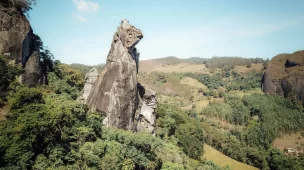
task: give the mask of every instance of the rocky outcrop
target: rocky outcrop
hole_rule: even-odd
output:
[[[138,84],[138,90],[140,98],[140,110],[138,115],[137,116],[137,125],[136,130],[139,132],[148,132],[154,134],[155,134],[156,118],[156,114],[155,110],[157,107],[156,92],[144,85]]]
[[[15,60],[16,63],[20,63],[22,62],[22,58],[23,46],[28,45],[29,47],[29,44],[23,43],[26,39],[28,36],[27,40],[29,40],[31,36],[31,27],[26,17],[18,11],[11,8],[0,8],[0,53],[4,53],[8,54],[8,55],[11,60]],[[28,57],[31,55],[27,56]]]
[[[123,20],[114,35],[110,50],[107,59],[106,65],[104,70],[95,82],[89,95],[86,102],[90,109],[107,114],[106,115],[105,123],[109,127],[115,127],[133,131],[135,113],[138,106],[137,76],[136,78],[137,70],[136,63],[138,60],[138,54],[135,46],[143,37],[142,33],[140,30],[129,24],[128,20]]]
[[[0,5],[0,54],[5,56],[11,60],[16,64],[21,64],[24,68],[24,74],[20,78],[20,82],[25,84],[29,86],[33,86],[42,83],[40,82],[45,82],[45,75],[43,74],[39,64],[39,59],[38,50],[35,39],[35,34],[34,34],[29,22],[25,16],[19,11],[13,8],[5,7]],[[31,69],[30,66],[35,66]],[[33,71],[39,71],[34,73]],[[34,75],[35,77],[30,77]],[[38,78],[37,76],[42,76]]]
[[[24,72],[20,75],[19,80],[19,82],[26,85],[30,87],[34,87],[39,84],[46,84],[46,80],[41,67],[40,64],[39,54],[36,52],[34,52],[30,57],[26,63],[25,67],[24,68]]]
[[[88,97],[92,88],[92,87],[98,76],[98,70],[95,68],[91,69],[85,76],[85,84],[83,89],[83,93],[81,97],[78,100],[82,103],[86,103]]]
[[[280,54],[272,58],[272,59],[268,64],[262,80],[262,88],[265,93],[276,93],[281,94],[287,97],[291,95],[302,101],[303,106],[304,104],[304,51],[298,51],[292,54]]]

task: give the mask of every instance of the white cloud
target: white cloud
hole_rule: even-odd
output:
[[[82,22],[86,22],[88,19],[86,17],[76,14],[75,13],[74,17],[77,21]]]
[[[100,6],[99,5],[98,3],[90,1],[91,0],[73,0],[74,4],[76,5],[78,10],[83,12],[94,11],[94,12],[98,10]]]

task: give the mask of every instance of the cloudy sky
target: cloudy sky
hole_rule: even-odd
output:
[[[176,56],[181,58],[198,57],[227,56],[254,57],[271,58],[278,53],[291,53],[295,51],[304,49],[304,0],[201,0],[87,0],[38,0],[37,4],[29,14],[31,23],[35,33],[41,37],[45,45],[49,47],[57,59],[65,63],[80,63],[92,65],[101,63],[105,63],[106,57],[109,50],[113,35],[122,19],[127,18],[133,25],[142,30],[144,37],[138,45],[142,60],[170,56]]]

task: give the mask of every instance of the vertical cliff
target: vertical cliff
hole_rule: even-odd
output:
[[[2,3],[0,5],[0,55],[4,55],[16,64],[22,65],[24,69],[24,73],[20,77],[20,82],[29,86],[34,86],[38,84],[45,83],[45,76],[42,71],[39,60],[39,50],[36,43],[35,36],[29,22],[22,12],[12,7],[4,7]],[[27,62],[30,61],[30,63]]]
[[[107,116],[105,121],[108,127],[116,127],[128,130],[132,130],[134,127],[134,120],[135,112],[138,106],[137,83],[137,70],[136,63],[138,59],[137,51],[135,47],[138,42],[143,38],[142,32],[140,30],[129,24],[128,20],[123,20],[114,35],[110,50],[107,59],[106,65],[104,70],[95,82],[87,99],[86,104],[93,110],[100,112],[104,112]]]

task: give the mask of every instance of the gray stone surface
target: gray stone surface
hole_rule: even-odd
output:
[[[25,16],[17,11],[13,9],[7,8],[0,8],[0,54],[7,53],[5,54],[10,54],[9,58],[13,61],[14,59],[17,64],[22,62],[22,48],[23,42],[28,34],[30,32],[31,28],[30,24]]]
[[[36,44],[35,37],[29,22],[23,14],[16,10],[12,8],[7,8],[0,6],[0,53],[6,57],[11,60],[16,64],[22,64],[24,69],[24,73],[18,78],[20,82],[31,87],[38,85],[36,84],[46,83],[46,78],[41,67],[39,63],[39,55],[38,50]]]
[[[19,79],[20,83],[24,84],[30,87],[34,87],[39,84],[45,84],[45,77],[43,74],[42,69],[40,66],[39,56],[37,52],[34,52],[30,57],[26,63],[25,67],[24,68],[24,72],[20,75]]]
[[[105,123],[109,127],[115,127],[130,130],[134,130],[134,122],[135,112],[138,106],[137,83],[136,73],[137,74],[136,62],[134,59],[138,56],[134,56],[135,46],[143,37],[142,33],[140,30],[129,24],[128,20],[123,20],[114,35],[110,50],[107,58],[106,67],[95,82],[89,95],[86,102],[90,109],[100,112],[105,113],[107,117]]]
[[[98,76],[98,70],[95,68],[91,69],[85,76],[85,84],[83,89],[83,93],[81,97],[78,100],[82,103],[86,103],[88,97],[92,88],[92,87]]]
[[[137,116],[137,125],[136,130],[139,132],[148,132],[154,134],[155,134],[156,118],[156,114],[155,110],[157,107],[156,92],[151,89],[145,85],[138,84],[138,88],[140,99],[140,110],[138,115]]]

